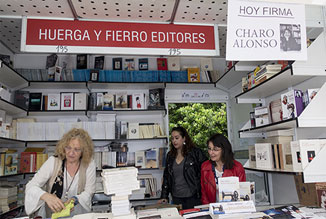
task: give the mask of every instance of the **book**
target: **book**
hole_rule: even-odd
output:
[[[55,73],[56,67],[54,66],[55,67],[50,67],[47,69],[48,81],[55,81]]]
[[[55,54],[50,54],[52,55],[47,56],[46,65],[46,69],[53,67],[56,65],[58,58],[59,57]]]
[[[74,93],[74,110],[87,110],[87,93]]]
[[[283,116],[283,120],[299,117],[301,113],[303,110],[304,105],[303,107],[302,91],[298,90],[291,90],[281,95],[282,105]]]
[[[116,93],[115,96],[115,109],[127,109],[127,93],[123,92],[119,92],[121,93]]]
[[[93,92],[94,93],[90,93],[89,98],[88,105],[88,109],[91,110],[96,110],[97,104],[97,93]]]
[[[157,58],[157,70],[168,70],[167,59],[165,58]]]
[[[73,110],[74,96],[74,94],[72,93],[61,93],[61,110]]]
[[[90,72],[90,78],[89,76],[90,79],[89,80],[93,82],[97,82],[99,79],[99,74],[100,70],[98,69],[91,69]]]
[[[317,195],[318,207],[320,207],[324,209],[326,209],[326,183],[316,183],[316,191]]]
[[[256,166],[257,168],[266,169],[271,169],[274,167],[272,155],[272,150],[271,143],[256,143],[255,146],[256,162]]]
[[[17,174],[18,170],[18,153],[8,153],[8,151],[5,155],[5,162],[4,171],[4,175],[8,175]]]
[[[145,94],[143,93],[133,93],[132,96],[132,109],[145,109]]]
[[[255,150],[255,146],[253,145],[249,146],[248,147],[248,151],[249,155],[248,153],[249,159],[249,167],[252,168],[256,168],[256,159]]]
[[[29,98],[29,110],[33,111],[37,111],[41,110],[42,100],[42,93],[30,93]]]
[[[97,94],[96,92],[96,110],[103,110],[103,98],[104,94],[102,92],[98,92]]]
[[[135,70],[135,63],[134,58],[126,58],[124,61],[124,70]]]
[[[187,69],[188,77],[188,82],[200,82],[200,69],[198,68],[189,68]]]
[[[300,155],[300,152],[299,141],[291,141],[290,143],[292,159],[293,171],[298,172],[302,172],[301,153]]]
[[[223,202],[238,201],[240,197],[240,190],[239,181],[239,177],[235,177],[234,176],[230,177],[219,177],[218,180],[219,190],[218,188],[219,202]]]
[[[158,156],[157,149],[150,149],[145,152],[145,167],[148,168],[158,168]]]
[[[139,139],[139,123],[128,123],[128,139]]]
[[[105,93],[104,92],[103,99],[103,110],[113,110],[114,104],[114,96],[113,94]]]
[[[326,140],[324,139],[311,139],[309,140],[299,140],[300,153],[301,157],[301,163],[303,171],[305,170],[305,169],[308,165],[314,158],[319,152],[322,148],[326,146]]]
[[[269,104],[270,114],[272,124],[273,123],[275,123],[283,120],[283,118],[282,103],[280,97],[279,99],[271,101]]]
[[[47,105],[47,110],[60,110],[60,94],[48,94]]]
[[[167,61],[168,65],[168,70],[171,71],[180,71],[180,58],[178,57],[168,57]]]
[[[53,67],[55,68],[54,73],[54,81],[62,81],[62,67],[58,66]]]
[[[164,97],[164,89],[162,88],[157,88],[155,89],[149,89],[149,100],[148,109],[163,109],[165,108]]]
[[[200,69],[206,71],[213,71],[213,69],[212,58],[202,58],[200,59],[201,65]]]
[[[80,69],[87,69],[87,54],[77,54],[77,67],[75,68]]]
[[[136,151],[135,154],[135,165],[136,167],[145,168],[146,164],[145,166],[145,151]]]
[[[240,194],[239,199],[243,201],[247,201],[251,200],[251,182],[239,182],[239,190]]]
[[[29,91],[15,91],[14,98],[14,104],[22,108],[27,110],[29,107]]]
[[[116,70],[122,70],[122,58],[113,58],[112,61],[113,68],[111,69]]]
[[[104,61],[105,57],[103,56],[99,56],[95,57],[94,65],[94,69],[96,69],[103,70],[104,68]]]
[[[140,58],[138,61],[138,66],[139,68],[137,69],[142,70],[148,70],[148,58]]]

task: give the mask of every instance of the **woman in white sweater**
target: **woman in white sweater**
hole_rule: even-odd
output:
[[[55,156],[51,156],[42,166],[29,183],[27,184],[25,194],[25,210],[28,215],[39,216],[49,218],[53,212],[60,212],[64,207],[64,203],[68,202],[72,199],[74,200],[75,206],[70,215],[73,215],[90,212],[91,208],[91,199],[95,191],[96,169],[93,159],[94,151],[94,145],[86,130],[74,128],[65,134],[56,146]]]

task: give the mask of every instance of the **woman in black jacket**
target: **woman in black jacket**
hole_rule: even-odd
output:
[[[183,127],[173,127],[171,134],[171,141],[170,150],[167,155],[166,162],[167,164],[164,171],[162,189],[161,199],[158,203],[167,203],[169,194],[171,192],[173,204],[182,204],[182,209],[188,209],[201,204],[201,189],[200,176],[201,164],[208,159],[207,158],[201,149],[197,148],[192,141],[187,132]]]

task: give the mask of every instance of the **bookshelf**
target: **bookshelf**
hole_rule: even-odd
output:
[[[24,77],[19,74],[13,69],[2,61],[0,59],[0,82],[7,86],[8,87],[12,90],[22,89],[23,88],[28,86],[28,81]]]

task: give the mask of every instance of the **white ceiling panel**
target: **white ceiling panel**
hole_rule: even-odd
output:
[[[0,16],[6,15],[13,16],[32,16],[53,17],[57,17],[74,18],[72,11],[67,0],[1,0],[0,12]]]
[[[169,22],[172,14],[175,3],[175,0],[123,0],[125,1],[117,0],[72,0],[76,13],[79,18],[88,19],[111,20],[120,20],[134,21],[157,22]]]
[[[183,0],[185,1],[180,1],[174,22],[191,23],[199,23],[220,24],[226,24],[227,18],[226,20],[227,12],[227,0]]]

